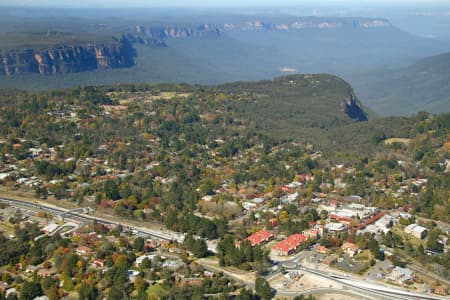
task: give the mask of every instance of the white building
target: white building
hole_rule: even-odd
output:
[[[55,231],[58,227],[58,225],[52,222],[53,223],[50,223],[41,230],[48,234],[49,233],[51,233]]]
[[[329,223],[325,225],[325,228],[330,232],[339,232],[347,230],[347,226],[345,224],[341,223]]]
[[[147,258],[147,260],[148,258],[150,262],[151,261],[158,255],[144,255],[137,257],[135,263],[137,267],[138,265],[138,267],[142,264],[143,260]]]
[[[389,277],[388,276],[389,279],[394,281],[399,280],[403,282],[411,279],[413,275],[413,273],[410,269],[406,268],[402,268],[398,266],[396,266],[392,271]]]
[[[410,224],[404,229],[405,233],[410,234],[420,239],[422,239],[426,236],[427,232],[427,229],[424,227],[420,226],[416,224]]]

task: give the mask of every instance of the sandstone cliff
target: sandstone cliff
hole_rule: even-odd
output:
[[[343,101],[342,104],[344,108],[345,113],[352,119],[356,121],[367,121],[368,119],[367,115],[362,108],[359,101],[357,99],[353,94],[350,94],[348,98]]]
[[[163,48],[167,46],[164,40],[171,38],[210,37],[220,36],[221,30],[206,24],[189,27],[166,27],[134,26],[119,39],[113,37],[110,42],[102,42],[98,44],[90,43],[51,45],[46,48],[38,47],[23,47],[15,49],[0,50],[0,76],[4,75],[10,77],[15,75],[31,73],[48,74],[72,73],[100,69],[111,69],[129,67],[135,65],[136,51],[133,46],[133,44],[145,45],[158,48]]]
[[[190,27],[180,27],[176,26],[162,27],[157,27],[138,25],[131,27],[129,34],[133,36],[140,37],[144,37],[147,39],[151,39],[154,41],[162,40],[170,38],[179,38],[202,37],[216,37],[221,35],[221,30],[213,25],[205,24],[201,24]]]
[[[79,72],[98,69],[107,69],[129,67],[135,64],[136,51],[129,40],[124,37],[120,39],[115,38],[109,43],[98,45],[94,44],[53,46],[46,49],[35,49],[31,48],[25,49],[0,50],[0,75],[12,76],[27,73],[52,74]]]

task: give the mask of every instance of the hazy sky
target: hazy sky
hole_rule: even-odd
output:
[[[160,0],[0,0],[0,5],[13,6],[27,6],[50,7],[210,7],[233,6],[285,6],[306,5],[310,6],[317,5],[337,4],[362,6],[367,5],[401,5],[422,4],[426,5],[441,4],[449,4],[450,0],[307,0],[217,0],[168,0],[164,1]]]

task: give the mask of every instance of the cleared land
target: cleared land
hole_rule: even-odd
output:
[[[411,143],[411,139],[403,138],[391,138],[384,140],[384,143],[388,145],[390,145],[394,143],[401,143],[407,145],[409,145]]]

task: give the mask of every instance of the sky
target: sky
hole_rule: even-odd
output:
[[[158,0],[0,0],[0,5],[7,6],[46,7],[187,7],[234,7],[243,6],[247,7],[270,6],[278,7],[283,6],[289,6],[306,5],[310,6],[317,5],[356,5],[360,6],[369,5],[394,5],[396,6],[401,5],[424,4],[422,5],[445,4],[449,4],[450,0],[206,0],[164,0],[166,1]]]

